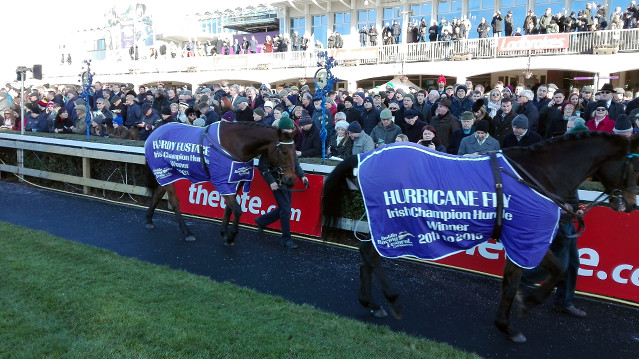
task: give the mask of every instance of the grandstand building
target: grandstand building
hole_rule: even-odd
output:
[[[332,71],[341,80],[338,86],[352,91],[359,87],[370,88],[384,84],[394,78],[409,81],[422,88],[433,86],[441,74],[452,83],[462,83],[467,79],[489,87],[500,79],[505,85],[553,83],[564,89],[593,85],[599,88],[604,81],[629,91],[639,90],[639,28],[614,28],[612,19],[617,6],[625,13],[632,8],[639,12],[628,0],[605,0],[600,8],[604,15],[597,16],[598,4],[590,7],[596,30],[572,32],[541,31],[532,35],[505,36],[504,29],[495,36],[492,25],[487,37],[481,38],[477,28],[482,17],[490,25],[497,10],[504,17],[511,11],[514,27],[525,31],[527,13],[532,10],[539,23],[548,7],[553,15],[579,13],[587,7],[587,1],[475,0],[392,1],[384,0],[267,0],[253,6],[233,9],[208,9],[203,5],[189,13],[174,16],[169,23],[154,18],[154,2],[144,7],[127,8],[126,13],[113,10],[104,26],[97,29],[80,31],[60,45],[62,56],[57,55],[50,66],[43,66],[48,83],[77,84],[78,67],[83,59],[92,58],[96,79],[105,82],[125,82],[136,86],[160,82],[190,87],[227,80],[233,83],[257,85],[267,83],[273,86],[311,82],[317,67],[316,52],[320,47],[338,60],[339,66]],[[420,41],[410,33],[412,24],[461,20],[466,17],[469,23],[464,38]],[[231,47],[236,39],[239,43],[253,35],[259,43],[255,53],[235,53]],[[267,35],[273,38],[277,35],[289,43],[285,52],[266,52],[265,39]],[[382,37],[385,25],[394,23],[399,28],[398,43],[385,44]],[[379,34],[373,46],[369,37],[365,44],[361,44],[361,28],[373,26]],[[305,51],[294,49],[293,37],[307,38],[308,46]],[[340,33],[344,44],[339,48],[334,48],[334,32]],[[225,41],[231,50],[225,55]]]

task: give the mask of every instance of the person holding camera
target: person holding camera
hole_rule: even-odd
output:
[[[492,19],[491,24],[493,32],[493,37],[499,37],[501,32],[502,32],[502,23],[503,19],[501,14],[499,10],[496,10]]]
[[[439,151],[437,152],[442,152],[446,153],[446,148],[443,144],[441,140],[437,136],[436,130],[433,126],[427,125],[423,127],[422,134],[422,138],[417,143],[429,148],[429,149]]]

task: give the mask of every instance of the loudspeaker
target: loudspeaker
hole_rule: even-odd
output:
[[[37,65],[33,65],[33,70],[32,68],[33,76],[34,78],[40,80],[42,79],[42,65],[36,64]]]

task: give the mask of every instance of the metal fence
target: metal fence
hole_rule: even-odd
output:
[[[387,45],[347,49],[328,49],[329,56],[334,56],[340,64],[348,66],[386,64],[408,62],[428,62],[453,60],[459,57],[482,59],[525,56],[529,54],[533,56],[587,54],[591,54],[600,48],[610,48],[617,52],[639,52],[639,29],[627,29],[623,30],[612,30],[568,33],[569,43],[566,49],[511,51],[501,52],[497,50],[499,38],[472,39],[453,41]],[[259,70],[316,67],[317,59],[316,52],[311,51],[301,52],[269,53],[208,56],[202,57],[143,59],[135,61],[123,60],[119,50],[111,53],[103,51],[93,58],[101,60],[99,72],[104,74],[164,72],[236,71],[243,70]]]

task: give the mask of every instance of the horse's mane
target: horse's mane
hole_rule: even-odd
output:
[[[595,131],[584,131],[573,133],[565,134],[561,136],[552,137],[543,141],[529,146],[521,147],[512,147],[512,151],[513,150],[530,151],[539,151],[543,149],[547,149],[549,145],[559,144],[573,142],[579,140],[594,138],[601,138],[616,139],[621,138],[621,136],[613,134],[607,132]],[[508,148],[503,150],[508,152],[511,148]]]
[[[257,127],[265,128],[269,128],[275,130],[277,130],[278,129],[274,127],[263,123],[248,121],[237,121],[235,122],[231,122],[230,124],[242,126]]]

